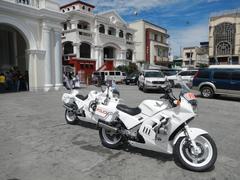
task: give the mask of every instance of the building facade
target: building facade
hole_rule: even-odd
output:
[[[182,55],[182,67],[193,68],[199,67],[203,67],[208,66],[208,60],[209,62],[208,53],[208,42],[200,42],[200,47],[195,46],[193,47],[187,47],[183,48]]]
[[[233,10],[234,11],[230,11],[213,15],[210,19],[209,22],[209,63],[212,64],[239,64],[240,62],[239,58],[240,54],[240,12],[236,10],[237,11]]]
[[[129,24],[129,27],[136,30],[136,32],[134,38],[136,45],[135,50],[136,48],[136,58],[135,62],[138,63],[142,63],[155,64],[159,65],[168,66],[169,60],[168,56],[169,52],[169,47],[168,40],[169,36],[166,29],[165,29],[161,27],[144,20],[140,20]]]
[[[4,72],[13,67],[17,67],[22,72],[28,72],[29,80],[29,90],[32,91],[43,89],[47,91],[53,88],[59,89],[62,85],[61,43],[61,33],[62,29],[61,22],[65,21],[66,17],[65,15],[59,12],[59,4],[54,0],[1,0],[0,5],[0,71]]]
[[[65,68],[71,67],[74,72],[84,71],[86,76],[90,76],[94,70],[111,70],[115,67],[122,65],[127,65],[135,60],[135,45],[133,39],[135,30],[129,28],[127,23],[114,11],[111,11],[98,14],[94,14],[93,11],[95,7],[93,5],[80,1],[75,1],[61,7],[61,12],[68,16],[68,20],[63,25],[62,41],[63,51],[63,63]]]

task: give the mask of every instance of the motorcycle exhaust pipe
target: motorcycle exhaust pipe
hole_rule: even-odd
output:
[[[118,130],[117,128],[111,126],[106,124],[107,123],[99,122],[98,123],[98,127],[105,128],[103,129],[109,130],[115,132],[119,131]]]

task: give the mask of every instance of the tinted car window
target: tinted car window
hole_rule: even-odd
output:
[[[162,72],[158,71],[152,71],[148,72],[145,72],[144,76],[147,77],[164,77],[164,74]]]
[[[189,71],[189,75],[192,76],[193,76],[198,72],[196,71]]]
[[[116,76],[117,74],[119,77],[120,73],[121,72],[116,72]]]
[[[230,72],[222,71],[215,71],[213,77],[215,79],[222,79],[222,80],[226,79],[230,79]]]
[[[114,72],[109,72],[109,75],[114,75]]]
[[[236,71],[232,73],[232,80],[235,80],[240,81],[240,71]]]
[[[179,75],[184,76],[189,76],[189,73],[187,71],[183,71],[179,73]]]
[[[200,78],[209,78],[210,72],[211,71],[199,71],[197,77]]]

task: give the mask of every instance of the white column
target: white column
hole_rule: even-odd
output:
[[[95,46],[93,45],[91,45],[91,57],[89,58],[93,59],[97,59],[95,57]]]
[[[100,47],[96,47],[95,50],[96,65],[96,71],[98,69],[104,64],[103,59],[103,49]]]
[[[74,54],[76,54],[76,58],[80,58],[80,47],[81,43],[73,43],[74,49]]]
[[[55,31],[55,90],[59,90],[60,87],[62,87],[62,55],[61,38],[61,31],[59,30],[60,31]]]
[[[51,41],[50,28],[46,27],[43,27],[43,49],[45,49],[45,60],[44,64],[45,72],[45,81],[44,88],[45,86],[44,90],[46,91],[49,91],[53,85],[52,83],[51,74]]]

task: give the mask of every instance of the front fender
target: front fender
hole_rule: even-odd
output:
[[[189,135],[191,139],[195,139],[197,136],[205,134],[208,134],[208,132],[204,130],[197,128],[189,128]],[[185,135],[185,134],[183,131],[179,133],[174,137],[173,141],[173,145],[175,145],[177,141],[180,137],[184,137]]]

